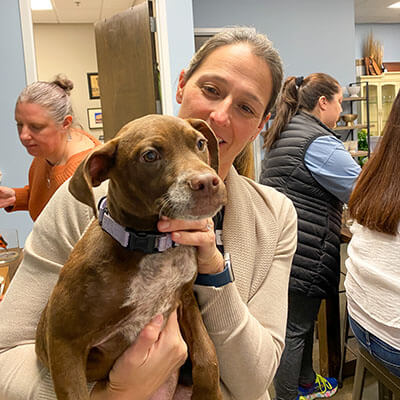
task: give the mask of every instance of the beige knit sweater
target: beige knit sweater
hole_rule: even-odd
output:
[[[228,200],[223,225],[223,238],[225,250],[230,252],[236,281],[221,288],[195,286],[205,324],[216,347],[221,370],[221,385],[225,399],[262,400],[269,399],[268,388],[278,367],[284,344],[287,309],[287,292],[291,261],[296,248],[297,228],[296,214],[291,201],[273,189],[259,185],[238,175],[232,167],[227,179]],[[91,209],[75,200],[69,192],[66,182],[61,186],[37,220],[33,230],[26,242],[24,260],[12,282],[0,307],[0,400],[55,399],[50,376],[47,370],[37,360],[34,350],[35,329],[41,312],[57,280],[59,271],[74,245],[80,238],[93,216]],[[94,190],[97,199],[104,195],[108,185],[104,184]]]

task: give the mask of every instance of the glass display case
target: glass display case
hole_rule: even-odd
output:
[[[369,92],[369,108],[370,130],[371,135],[376,136],[380,136],[384,127],[391,109],[394,100],[400,88],[400,72],[386,72],[382,74],[374,76],[362,76],[359,78],[360,84],[368,82]],[[365,103],[361,109],[361,119],[362,123],[365,123],[367,116],[367,106]],[[365,90],[365,85],[362,85],[362,90]],[[361,96],[365,96],[364,91]]]

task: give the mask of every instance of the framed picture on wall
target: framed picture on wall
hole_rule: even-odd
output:
[[[100,108],[89,108],[88,110],[87,108],[88,118],[88,123],[89,129],[99,129],[103,128],[102,113],[102,109]]]
[[[89,98],[92,99],[99,99],[100,97],[100,91],[98,81],[98,73],[87,73],[88,82]]]

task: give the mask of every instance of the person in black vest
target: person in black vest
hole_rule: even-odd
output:
[[[277,400],[286,400],[324,398],[330,397],[337,391],[337,381],[333,378],[325,378],[315,373],[312,365],[313,331],[322,299],[337,293],[340,273],[340,241],[341,219],[343,203],[348,201],[354,183],[360,172],[360,168],[335,135],[333,129],[342,111],[341,103],[343,98],[341,87],[335,79],[325,73],[314,73],[306,77],[290,77],[286,79],[277,106],[275,119],[264,137],[265,155],[262,166],[260,182],[277,189],[293,200],[298,216],[298,244],[292,265],[289,288],[289,305],[285,348],[274,382]]]

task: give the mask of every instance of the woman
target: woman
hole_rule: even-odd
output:
[[[262,186],[239,175],[232,165],[239,153],[256,138],[267,120],[281,86],[282,68],[280,57],[266,37],[246,28],[225,29],[208,41],[194,56],[188,68],[180,74],[176,97],[180,106],[179,117],[202,118],[210,124],[219,139],[220,153],[220,175],[227,185],[228,203],[215,228],[222,231],[223,249],[231,254],[232,266],[236,280],[232,282],[229,275],[220,287],[215,287],[216,272],[224,271],[224,257],[217,247],[212,220],[190,221],[160,219],[158,227],[161,232],[172,232],[172,239],[178,243],[197,246],[199,276],[195,289],[205,325],[215,345],[220,365],[221,387],[225,399],[269,399],[268,389],[278,365],[283,348],[286,320],[288,279],[291,262],[296,245],[296,217],[294,208],[287,198],[273,189]],[[25,400],[39,394],[52,399],[51,382],[48,372],[38,364],[34,351],[34,333],[39,315],[57,279],[59,270],[92,218],[92,212],[68,193],[67,185],[62,185],[37,223],[25,246],[27,257],[1,305],[0,346],[4,351],[0,356],[0,397],[7,399],[23,392]],[[136,342],[117,360],[106,383],[97,383],[91,393],[93,399],[150,399],[155,392],[161,398],[170,399],[177,383],[172,382],[172,391],[167,387],[171,380],[162,385],[186,358],[186,348],[180,336],[175,313],[167,321],[167,328],[160,333],[162,318],[158,316],[144,329]],[[24,374],[15,372],[13,365],[22,358],[26,364]],[[105,185],[95,188],[95,197],[105,194]],[[37,378],[35,388],[26,384],[27,370],[31,376],[29,383]],[[33,282],[31,276],[40,274],[40,283]],[[20,294],[29,286],[29,298]],[[168,397],[160,395],[163,390],[171,393]],[[59,237],[54,237],[57,229]]]
[[[18,97],[15,109],[15,118],[21,143],[34,158],[29,171],[29,185],[22,188],[11,188],[0,186],[0,206],[9,212],[23,210],[28,210],[34,222],[51,197],[60,185],[71,176],[81,161],[91,149],[100,143],[96,138],[81,130],[73,127],[73,113],[69,95],[73,87],[73,83],[65,77],[58,75],[53,82],[36,82],[26,87]]]
[[[400,91],[394,102],[383,132],[383,136],[379,146],[363,169],[349,202],[349,213],[355,221],[351,227],[352,237],[348,247],[349,257],[346,261],[347,272],[345,282],[348,311],[351,328],[359,342],[363,346],[395,375],[400,377],[400,256],[400,178],[398,172],[400,165],[399,155],[400,145]]]
[[[266,152],[262,167],[261,183],[274,187],[288,196],[294,203],[298,216],[298,245],[291,270],[289,292],[289,307],[285,349],[274,382],[278,400],[294,400],[299,396],[309,398],[333,396],[337,388],[337,380],[324,378],[314,372],[312,364],[313,332],[321,300],[336,293],[338,289],[340,266],[339,253],[342,205],[347,201],[360,169],[332,130],[341,113],[342,91],[338,82],[328,74],[314,73],[305,78],[301,77],[290,77],[285,81],[281,96],[277,106],[276,117],[265,139]]]

